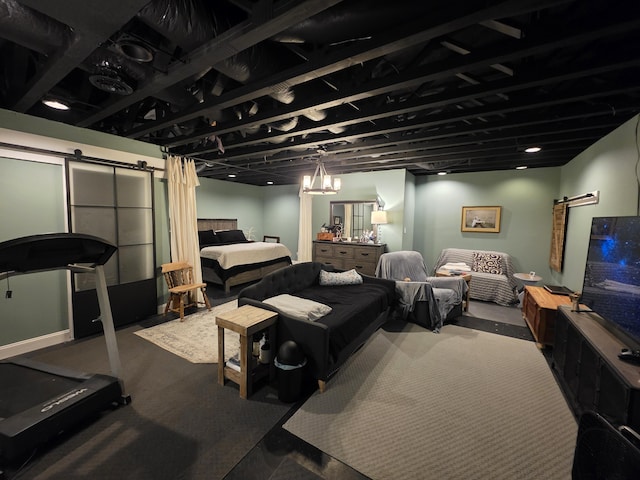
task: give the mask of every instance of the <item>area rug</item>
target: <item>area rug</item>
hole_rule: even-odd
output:
[[[210,311],[205,310],[186,316],[182,322],[178,319],[134,332],[134,334],[151,342],[160,347],[193,363],[218,363],[218,331],[215,319],[217,315],[237,308],[237,299],[217,306]],[[239,349],[239,335],[229,330],[225,330],[225,358],[238,354]]]
[[[325,394],[314,393],[283,426],[298,437],[373,479],[570,479],[577,424],[543,356],[534,343],[447,324],[438,335],[411,324],[400,332],[380,331],[328,382]]]

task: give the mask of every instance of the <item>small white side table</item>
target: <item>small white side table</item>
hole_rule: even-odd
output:
[[[529,273],[514,273],[514,277],[520,281],[526,286],[534,286],[543,279],[537,275],[532,275]],[[523,307],[524,290],[518,294],[519,304],[519,308]]]
[[[528,273],[514,273],[514,277],[519,280],[521,281],[526,285],[532,285],[532,286],[536,284],[543,279],[541,277],[537,275],[531,275]]]

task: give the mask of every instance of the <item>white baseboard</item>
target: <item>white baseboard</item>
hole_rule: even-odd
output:
[[[21,341],[11,344],[0,346],[0,359],[4,359],[15,356],[24,354],[32,351],[66,342],[71,340],[70,330],[65,330],[63,331],[57,332],[34,338]]]

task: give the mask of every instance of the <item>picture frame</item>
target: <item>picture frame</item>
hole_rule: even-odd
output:
[[[342,225],[342,217],[340,216],[334,216],[333,219],[333,224],[336,225]]]
[[[501,211],[501,206],[462,206],[461,232],[489,233],[500,233]]]

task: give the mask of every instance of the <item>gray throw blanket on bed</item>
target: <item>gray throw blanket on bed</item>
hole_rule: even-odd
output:
[[[377,277],[396,280],[396,291],[402,311],[403,319],[407,318],[408,314],[414,310],[417,301],[427,301],[433,330],[438,332],[444,320],[451,309],[462,301],[463,296],[466,292],[467,286],[465,282],[459,278],[451,277],[428,277],[426,266],[420,253],[413,251],[388,252],[381,256],[375,272]]]

